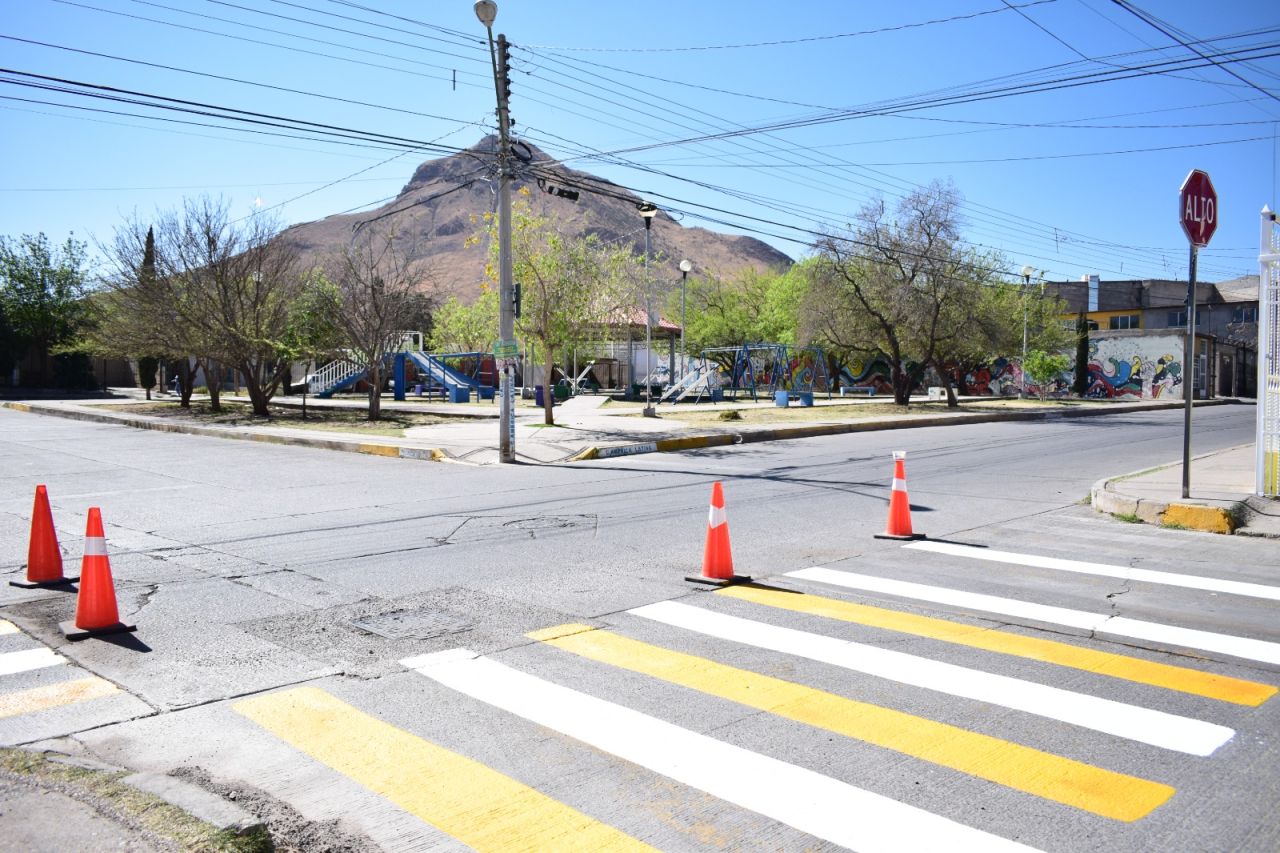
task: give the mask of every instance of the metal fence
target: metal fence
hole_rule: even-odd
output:
[[[1258,338],[1258,388],[1255,492],[1260,495],[1272,497],[1280,496],[1280,225],[1277,221],[1277,214],[1265,206],[1261,212]]]

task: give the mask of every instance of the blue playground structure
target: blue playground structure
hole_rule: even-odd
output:
[[[819,393],[831,396],[832,385],[823,351],[818,346],[795,347],[774,343],[747,343],[737,347],[722,347],[703,350],[701,370],[706,379],[694,380],[694,385],[677,392],[675,399],[684,399],[696,389],[705,388],[709,393],[716,384],[724,396],[736,400],[740,394],[749,394],[753,401],[758,401],[761,395],[775,398],[779,391],[797,395]],[[712,376],[717,367],[724,375],[717,384]]]
[[[470,402],[473,391],[480,400],[493,400],[495,390],[491,383],[484,381],[484,369],[487,361],[491,376],[493,371],[492,354],[480,352],[430,354],[421,350],[422,333],[406,332],[402,337],[399,351],[387,353],[383,361],[393,385],[395,399],[404,401],[408,387],[406,366],[412,362],[416,373],[418,393],[439,393],[449,402]],[[365,367],[349,359],[339,357],[307,377],[308,391],[316,397],[327,398],[338,392],[352,387],[367,377]]]

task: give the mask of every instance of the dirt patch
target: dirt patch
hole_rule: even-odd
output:
[[[289,805],[254,787],[240,783],[231,783],[214,780],[203,768],[185,767],[172,771],[171,775],[196,785],[234,803],[263,822],[275,843],[274,850],[278,853],[377,853],[381,849],[368,840],[343,829],[339,821],[310,821]]]

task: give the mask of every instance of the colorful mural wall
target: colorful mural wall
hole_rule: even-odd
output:
[[[1136,335],[1109,337],[1094,332],[1090,339],[1087,389],[1084,396],[1095,399],[1112,398],[1157,399],[1177,398],[1181,394],[1183,341],[1180,335]],[[999,358],[990,365],[978,369],[965,376],[969,393],[975,395],[1016,396],[1021,386],[1022,376],[1020,365],[1014,360]],[[1045,390],[1046,396],[1070,396],[1074,378],[1073,370],[1067,370],[1050,382]],[[1028,381],[1028,394],[1040,395],[1040,387]]]

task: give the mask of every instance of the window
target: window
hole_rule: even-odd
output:
[[[1232,317],[1232,322],[1237,323],[1256,323],[1258,319],[1258,308],[1254,306],[1252,307],[1237,307],[1233,308]]]
[[[1140,315],[1136,314],[1127,315],[1112,316],[1109,321],[1109,328],[1113,330],[1140,329]]]
[[[1187,319],[1185,310],[1183,311],[1172,311],[1168,313],[1168,327],[1173,328],[1177,327],[1181,328],[1185,328]],[[1195,319],[1195,326],[1200,327],[1204,311],[1197,311]]]

